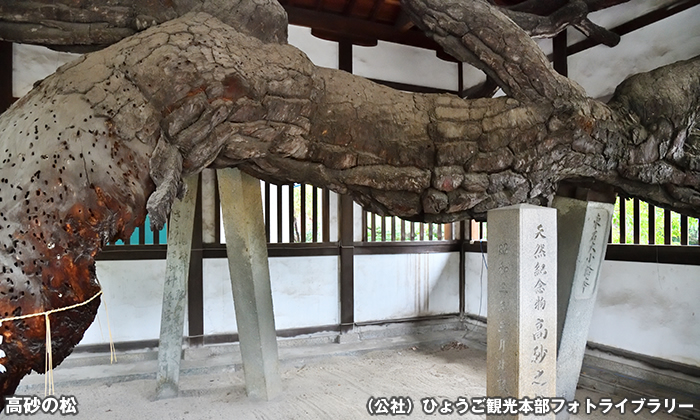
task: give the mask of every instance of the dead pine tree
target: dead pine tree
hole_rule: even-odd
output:
[[[234,167],[267,181],[306,183],[350,195],[368,210],[415,221],[446,222],[468,218],[483,219],[489,209],[519,203],[549,204],[561,182],[608,188],[690,216],[700,216],[700,58],[680,62],[625,80],[607,104],[588,97],[576,83],[556,73],[530,36],[552,36],[570,25],[611,46],[618,37],[588,21],[588,12],[622,2],[613,0],[529,1],[503,8],[481,0],[402,0],[403,11],[451,56],[484,70],[492,86],[473,90],[483,95],[497,85],[505,97],[462,98],[445,94],[402,93],[347,73],[314,66],[302,52],[286,44],[286,13],[274,0],[85,1],[4,1],[0,6],[0,39],[36,43],[73,51],[97,50],[57,70],[0,116],[0,283],[4,373],[0,373],[0,394],[12,394],[23,376],[33,370],[44,373],[47,320],[52,324],[53,366],[58,365],[79,341],[96,314],[100,289],[95,276],[94,257],[107,242],[129,236],[149,212],[154,227],[160,228],[167,219],[173,200],[183,193],[181,177],[208,168]]]

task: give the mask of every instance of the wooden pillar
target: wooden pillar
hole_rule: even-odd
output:
[[[8,109],[13,102],[13,49],[12,42],[0,41],[0,67],[0,113],[2,113],[7,109]]]
[[[567,43],[567,34],[566,29],[552,39],[553,47],[553,66],[555,70],[560,74],[564,76],[568,76],[568,66]]]
[[[340,311],[341,333],[352,332],[354,325],[354,214],[354,207],[352,198],[347,195],[341,195],[339,201],[340,213]],[[339,42],[339,69],[352,73],[352,42],[345,40]]]

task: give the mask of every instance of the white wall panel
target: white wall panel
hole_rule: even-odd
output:
[[[77,59],[81,55],[54,51],[44,47],[25,44],[15,44],[13,46],[13,95],[16,97],[21,97],[30,91],[36,81],[41,80],[55,72],[56,69],[62,65]]]
[[[601,275],[600,288],[588,341],[700,367],[700,267],[675,265],[605,261]],[[458,257],[456,253],[403,255],[356,255],[355,260],[355,322],[379,321],[458,312]],[[277,329],[285,329],[339,324],[338,258],[333,256],[323,257],[291,257],[270,259],[271,279]],[[97,271],[108,305],[113,339],[117,342],[157,339],[159,334],[165,261],[98,261]],[[205,334],[233,333],[237,331],[226,259],[209,259],[204,261]],[[466,312],[487,316],[487,270],[481,253],[467,253],[465,262],[466,276]],[[99,311],[102,333],[96,321],[86,332],[81,344],[107,343],[108,339],[106,314],[102,305]]]
[[[596,304],[588,337],[589,341],[646,355],[692,365],[700,366],[700,267],[665,264],[605,261],[603,265]],[[465,264],[467,274],[466,289],[466,312],[477,315],[481,303],[481,316],[487,316],[487,270],[483,268],[483,278],[481,272],[483,264],[481,254],[468,252]]]
[[[165,260],[145,260],[141,261],[97,261],[97,276],[103,289],[103,298],[107,304],[112,337],[115,342],[121,342],[158,339],[160,332],[160,321],[162,305],[163,286],[165,275]],[[107,319],[103,303],[98,311],[99,321],[95,320],[85,333],[84,337],[80,344],[86,344],[105,343],[109,342]]]
[[[280,257],[270,258],[270,271],[276,329],[286,329],[339,324],[338,258],[334,256],[319,256],[317,257]],[[227,259],[205,259],[203,266],[204,290],[204,324],[205,334],[235,333],[237,330]]]
[[[700,267],[679,265],[606,261],[603,266],[600,285],[589,336],[589,341],[691,365],[700,366]]]
[[[444,61],[436,57],[435,51],[379,41],[378,45],[374,47],[353,46],[353,73],[364,77],[423,86],[453,90],[458,90],[458,71],[456,63]]]
[[[700,54],[700,9],[695,7],[622,37],[621,42],[615,47],[597,46],[569,57],[568,66],[569,77],[579,83],[586,91],[588,95],[594,98],[605,98],[612,95],[616,86],[629,76],[637,73],[649,71],[655,68],[680,60],[687,59]]]
[[[288,43],[298,48],[304,52],[315,65],[330,68],[338,68],[338,47],[336,42],[326,41],[311,35],[311,30],[308,28],[291,25],[288,28]]]
[[[356,255],[354,268],[355,274],[355,322],[361,322],[396,319],[459,312],[459,285],[458,280],[459,256],[455,253],[436,253],[432,254],[389,255]]]
[[[486,253],[465,253],[465,273],[466,278],[465,291],[465,311],[470,314],[486,317],[487,313],[487,273],[488,275],[487,265],[488,257]]]

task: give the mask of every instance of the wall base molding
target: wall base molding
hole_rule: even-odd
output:
[[[674,398],[677,404],[694,404],[694,409],[673,412],[681,419],[700,419],[700,367],[688,365],[635,353],[594,343],[588,343],[578,387],[601,393],[615,400],[647,398],[670,399]],[[348,354],[359,353],[376,348],[392,348],[412,345],[419,343],[460,342],[470,347],[486,351],[486,318],[473,316],[446,315],[416,319],[396,320],[356,325],[348,332],[341,334],[338,326],[325,326],[278,331],[278,341],[281,354],[287,349],[294,355],[294,348],[318,346],[320,355],[324,352]],[[236,352],[238,347],[236,333],[204,336],[204,346],[183,344],[183,360],[200,360]],[[157,360],[157,339],[134,342],[115,343],[120,363],[137,363]],[[62,369],[109,364],[108,344],[77,346],[74,354],[61,364]]]

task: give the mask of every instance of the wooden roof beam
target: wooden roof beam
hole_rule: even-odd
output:
[[[343,9],[342,14],[347,16],[350,15],[355,6],[355,5],[357,2],[357,0],[349,0],[345,5]]]
[[[667,5],[631,20],[614,28],[610,29],[610,31],[620,36],[622,36],[665,19],[690,8],[700,5],[700,0],[680,0],[672,4]],[[569,56],[601,44],[591,39],[586,39],[575,44],[571,45],[566,49]],[[602,0],[598,3],[603,3]]]
[[[394,26],[398,31],[403,32],[407,31],[412,28],[414,24],[410,17],[402,8],[394,24]]]
[[[385,1],[386,0],[375,0],[375,2],[371,11],[370,10],[369,19],[375,22],[378,12],[383,5]]]
[[[320,12],[293,6],[285,5],[284,7],[288,14],[290,24],[308,27],[324,32],[340,34],[356,34],[364,38],[368,38],[423,48],[434,50],[442,49],[439,45],[419,31],[415,30],[406,30],[402,31],[391,25],[335,14]]]

